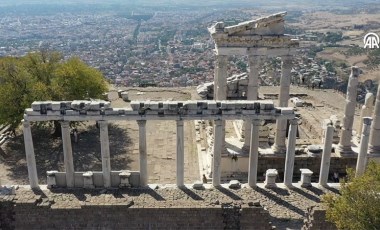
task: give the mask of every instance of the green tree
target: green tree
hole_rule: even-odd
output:
[[[33,101],[40,100],[68,100],[93,99],[100,98],[103,93],[107,91],[107,82],[101,73],[97,70],[88,66],[78,58],[71,58],[67,61],[63,60],[62,55],[56,52],[49,52],[43,51],[36,53],[32,53],[20,58],[4,58],[0,59],[0,105],[0,124],[10,124],[13,129],[17,128],[23,116],[24,109],[29,107]],[[56,136],[60,134],[60,127],[56,121],[54,124]]]
[[[348,175],[347,180],[341,183],[340,195],[330,194],[330,193],[323,196],[322,200],[328,206],[327,213],[327,219],[335,224],[339,229],[358,230],[380,229],[380,164],[371,161],[368,165],[367,169],[364,175],[356,178],[353,170],[348,170]]]

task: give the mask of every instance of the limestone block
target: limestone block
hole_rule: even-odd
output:
[[[42,102],[40,101],[34,101],[31,105],[32,110],[36,111],[40,111],[41,110],[41,106]]]
[[[301,177],[300,184],[301,182],[301,187],[310,187],[312,186],[311,181],[311,177],[313,173],[311,170],[303,168],[300,169],[301,173]]]
[[[87,110],[87,115],[93,116],[100,115],[100,111],[93,111],[89,110],[88,112]]]
[[[234,110],[235,108],[235,104],[233,102],[227,101],[222,101],[221,104],[221,108],[224,110]]]
[[[222,110],[222,114],[225,115],[235,115],[236,114],[236,110]]]
[[[206,101],[197,101],[197,107],[198,111],[201,110],[209,109],[208,108],[208,102]]]
[[[261,101],[260,102],[260,110],[272,110],[274,109],[274,105],[273,101],[265,100]]]
[[[213,109],[211,110],[218,109],[217,104],[217,102],[215,101],[208,101],[208,109]]]
[[[169,101],[167,102],[168,108],[168,110],[174,111],[178,110],[178,103],[174,101]]]
[[[197,190],[201,190],[205,189],[205,188],[202,182],[200,181],[196,181],[192,186],[192,188]]]
[[[71,109],[71,103],[73,102],[69,101],[61,101],[60,104],[60,109],[63,110],[67,110]]]
[[[137,110],[141,109],[140,108],[140,102],[138,101],[132,101],[130,104],[131,108],[136,111]]]
[[[112,107],[112,109],[108,109],[104,111],[104,114],[107,115],[118,115],[119,111],[118,110],[114,110]]]
[[[198,108],[197,101],[188,101],[184,103],[184,108],[190,110],[197,110]]]
[[[91,102],[92,101],[77,100],[73,100],[71,104],[71,108],[74,110],[88,110],[90,106]]]
[[[281,114],[285,115],[288,114],[294,114],[294,111],[292,107],[283,107],[285,108],[281,108]]]
[[[25,114],[33,116],[37,116],[41,115],[41,112],[39,110],[37,111],[34,110],[30,108],[31,109],[25,109]]]
[[[129,179],[131,175],[131,172],[127,171],[121,171],[123,172],[119,173],[120,180],[120,184],[119,186],[120,188],[131,187]]]
[[[114,108],[113,110],[115,113],[116,111],[118,115],[124,115],[126,110],[125,108]]]
[[[158,110],[159,108],[159,103],[156,101],[149,101],[149,103],[145,103],[145,107],[150,109],[153,110]]]
[[[278,171],[275,169],[267,169],[266,174],[266,178],[264,182],[264,183],[265,188],[271,188],[276,187],[276,179],[278,175]]]
[[[84,173],[83,174],[84,184],[84,188],[94,188],[93,177],[93,172],[89,171]]]
[[[127,92],[121,92],[120,96],[123,100],[124,101],[129,101],[129,93]]]
[[[47,186],[49,189],[52,188],[56,187],[56,179],[55,174],[59,172],[57,171],[47,171]]]
[[[47,113],[45,113],[49,116],[54,116],[61,115],[61,111],[59,110],[57,111],[47,110]]]
[[[229,188],[232,189],[240,189],[241,187],[241,183],[237,180],[231,180],[229,183]]]
[[[119,98],[122,98],[122,95],[121,94],[126,91],[122,90],[118,90],[118,94]]]
[[[66,110],[65,113],[66,115],[71,116],[78,116],[80,114],[79,111],[73,110]]]
[[[61,110],[61,102],[56,101],[52,101],[54,102],[51,102],[51,108],[53,111],[57,111]]]

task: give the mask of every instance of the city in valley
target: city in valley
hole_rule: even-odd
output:
[[[380,4],[377,0],[316,2],[310,0],[260,1],[196,1],[181,0],[91,1],[4,0],[0,4],[0,84],[15,84],[9,88],[20,88],[18,97],[0,85],[0,145],[0,229],[320,229],[347,229],[346,225],[336,220],[338,214],[329,212],[332,200],[345,194],[341,182],[367,174],[366,169],[380,160],[380,47]],[[92,92],[81,94],[83,85],[104,84],[105,90],[94,97]],[[368,220],[349,229],[364,229],[377,223],[368,213]],[[378,180],[368,194],[378,194]],[[66,93],[67,87],[77,75],[79,80]],[[31,85],[34,74],[43,83]],[[79,77],[97,75],[87,82]],[[9,114],[14,113],[21,118],[15,121]]]

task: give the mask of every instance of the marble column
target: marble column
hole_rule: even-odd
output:
[[[284,178],[284,183],[287,187],[291,187],[292,185],[293,173],[294,169],[295,151],[296,142],[297,134],[298,119],[292,119],[294,120],[290,120],[290,127],[288,137],[288,141],[287,146],[285,163]]]
[[[319,185],[325,187],[327,186],[328,177],[329,173],[331,156],[332,146],[334,131],[334,127],[331,122],[330,124],[327,124],[326,129],[324,140],[324,145],[322,155],[320,171],[319,180]]]
[[[147,153],[146,134],[146,121],[144,120],[139,120],[137,121],[139,128],[139,142],[140,162],[140,186],[147,186],[148,177],[147,162]]]
[[[379,85],[376,96],[374,112],[373,119],[373,123],[371,127],[370,137],[369,146],[369,151],[370,155],[374,156],[375,155],[380,155],[380,87]]]
[[[227,98],[227,87],[228,67],[228,56],[226,55],[217,55],[216,58],[215,69],[214,74],[214,100],[226,100]],[[222,150],[224,150],[225,146],[225,121],[222,121],[222,128],[223,132],[222,133],[223,137],[222,144]]]
[[[360,146],[359,151],[356,168],[356,176],[360,176],[364,174],[365,169],[367,161],[368,146],[370,131],[371,127],[372,119],[371,117],[364,117],[363,120],[363,128],[361,134]]]
[[[341,155],[348,154],[352,154],[351,142],[352,136],[352,130],[354,119],[356,102],[357,98],[357,92],[358,78],[360,71],[358,67],[354,66],[351,69],[351,73],[348,82],[347,94],[346,99],[346,103],[344,113],[342,129],[341,134],[340,141],[338,145],[337,150]]]
[[[61,122],[62,140],[64,157],[64,161],[66,176],[66,186],[70,188],[74,187],[74,165],[73,161],[72,144],[71,140],[70,131],[69,121],[63,121]]]
[[[214,75],[214,100],[226,100],[227,98],[227,81],[228,71],[227,73],[228,67],[228,56],[224,55],[217,55],[216,58],[216,63]]]
[[[184,186],[184,121],[182,120],[178,120],[176,121],[177,125],[177,153],[176,162],[177,174],[176,178],[177,186],[179,187]]]
[[[259,150],[258,152],[259,146],[259,128],[261,123],[260,120],[252,120],[250,130],[251,130],[250,141],[249,161],[249,165],[248,172],[249,170],[248,177],[248,185],[253,188],[256,187],[257,180],[258,162]]]
[[[363,118],[366,117],[370,117],[372,116],[374,100],[374,96],[373,93],[367,93],[365,98],[365,102],[363,106],[362,106],[360,118],[360,125],[357,133],[359,138],[361,137],[361,133],[363,126]]]
[[[261,61],[261,57],[259,56],[249,55],[248,58],[249,66],[248,79],[247,96],[247,100],[257,100],[258,98],[258,90],[259,72]],[[250,137],[251,133],[251,121],[247,119],[244,123],[244,127],[245,134],[244,132],[245,139],[244,146],[249,146],[251,139]]]
[[[215,120],[214,123],[215,123],[214,128],[214,145],[213,150],[214,148],[213,159],[213,164],[212,179],[212,183],[214,187],[220,186],[221,182],[221,156],[223,145],[223,141],[224,137],[223,132],[223,121],[221,120]]]
[[[290,56],[282,56],[281,76],[280,85],[280,90],[278,104],[279,107],[287,107],[290,96],[290,89],[291,77],[292,61],[292,57]],[[276,130],[274,143],[273,148],[274,153],[285,153],[286,147],[285,142],[286,138],[287,120],[282,119],[278,119],[276,123]]]
[[[30,186],[33,190],[39,188],[38,181],[37,171],[35,157],[34,148],[31,131],[30,122],[28,121],[23,120],[23,127],[24,141],[25,149],[27,164],[28,174]]]
[[[108,122],[106,121],[98,121],[98,122],[100,129],[100,137],[101,151],[102,165],[103,179],[103,183],[105,188],[111,187],[111,171],[110,154],[109,143],[108,126]]]

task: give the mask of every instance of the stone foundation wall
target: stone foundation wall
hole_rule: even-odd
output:
[[[312,157],[302,156],[295,156],[294,173],[294,178],[293,182],[299,180],[301,174],[300,171],[301,168],[305,168],[309,169],[313,172],[312,179],[313,183],[318,181],[321,161],[321,156]],[[285,154],[283,157],[271,156],[259,156],[258,169],[258,181],[264,181],[265,179],[264,174],[267,169],[277,169],[279,174],[278,182],[282,182],[285,164]],[[238,157],[237,162],[230,157],[226,156],[224,157],[229,159],[223,159],[222,170],[223,175],[224,179],[228,179],[233,173],[235,176],[240,174],[242,179],[247,178],[248,162],[248,156],[242,157]],[[356,168],[357,159],[353,157],[353,158],[332,157],[330,164],[330,176],[335,172],[339,173],[340,177],[346,176],[346,168]]]
[[[308,208],[308,214],[307,212],[305,223],[302,229],[303,230],[321,230],[319,229],[328,230],[335,230],[337,229],[334,224],[330,223],[331,222],[326,221],[326,209],[321,205],[317,205],[319,206],[313,206]]]
[[[255,229],[262,230],[271,229],[269,222],[269,213],[260,206],[245,206],[230,204],[222,204],[211,207],[196,207],[196,205],[180,208],[170,208],[162,202],[162,206],[152,207],[133,207],[133,201],[127,204],[112,204],[112,202],[107,202],[89,205],[84,202],[80,207],[73,205],[70,200],[65,200],[65,206],[54,207],[55,200],[46,199],[41,196],[37,199],[24,197],[18,201],[17,194],[16,198],[6,198],[0,197],[0,229],[97,229]],[[57,193],[57,198],[61,195]]]

